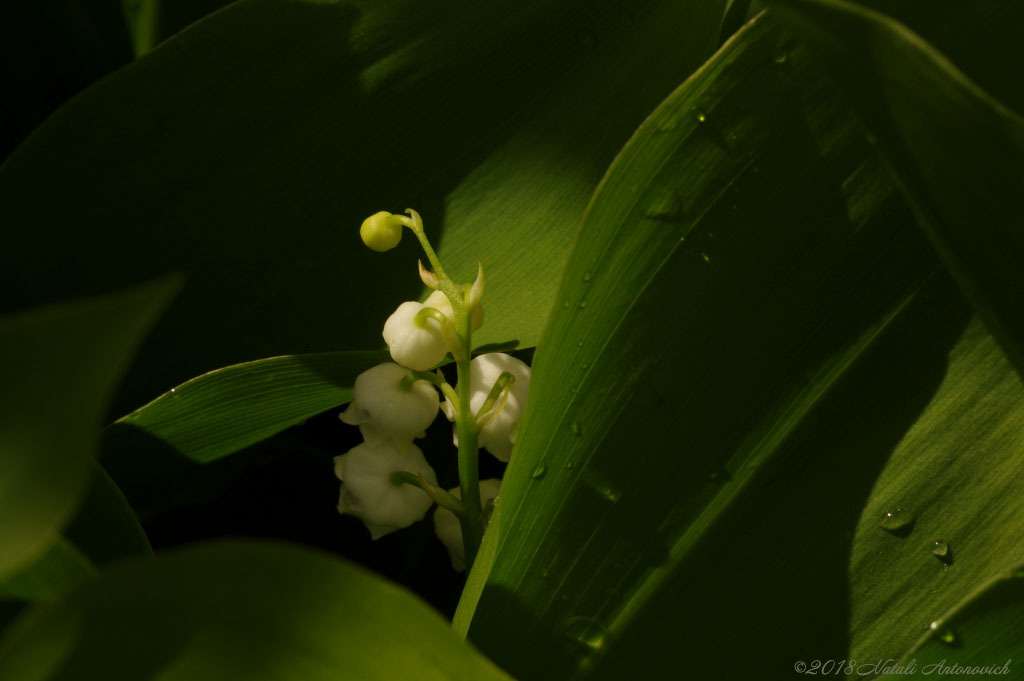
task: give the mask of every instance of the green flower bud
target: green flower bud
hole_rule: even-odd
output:
[[[397,217],[386,211],[381,211],[365,219],[360,228],[360,235],[364,244],[374,251],[382,252],[390,250],[397,246],[401,240],[403,224]]]

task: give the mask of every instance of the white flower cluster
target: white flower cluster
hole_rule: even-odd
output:
[[[441,409],[453,421],[456,413],[449,399],[441,407],[438,391],[431,382],[411,375],[411,370],[423,372],[439,365],[451,349],[434,313],[418,314],[429,307],[452,321],[452,306],[442,292],[436,291],[423,303],[404,301],[388,319],[382,332],[394,362],[373,367],[356,378],[349,407],[339,415],[343,422],[359,427],[365,442],[335,458],[335,472],[341,483],[338,511],[361,518],[374,539],[423,519],[434,501],[422,488],[410,483],[410,476],[424,486],[437,486],[436,474],[412,439],[422,437]],[[502,461],[508,461],[514,445],[514,436],[525,407],[531,368],[519,360],[503,353],[484,354],[471,361],[470,400],[472,415],[478,415],[500,374],[508,371],[515,379],[484,416],[487,423],[480,429],[479,444]],[[454,569],[466,569],[460,522],[453,512],[440,507],[434,517],[436,532],[449,551]],[[481,481],[481,500],[485,504],[497,496],[500,480]],[[482,324],[482,308],[476,304],[471,322],[474,330]],[[458,487],[449,493],[459,498]]]

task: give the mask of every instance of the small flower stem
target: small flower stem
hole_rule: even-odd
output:
[[[506,401],[507,397],[506,388],[515,382],[515,377],[509,372],[502,372],[492,387],[484,402],[475,416],[477,427],[481,428],[495,418],[501,410],[504,405],[505,400],[502,400],[501,405],[496,409],[494,414],[489,414],[504,394]],[[485,415],[489,418],[484,420]]]
[[[435,252],[426,236],[420,215],[415,210],[407,209],[410,217],[396,215],[395,217],[411,230],[419,241],[438,278],[442,290],[450,299],[457,294],[457,288],[445,272]]]
[[[390,478],[393,485],[407,484],[418,488],[425,492],[435,503],[459,516],[465,512],[465,508],[460,499],[426,480],[421,474],[417,475],[407,471],[398,470],[391,473]]]

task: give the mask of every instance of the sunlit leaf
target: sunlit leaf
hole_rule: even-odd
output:
[[[93,293],[175,267],[189,273],[188,285],[146,345],[117,405],[122,414],[209,370],[263,357],[308,352],[379,348],[388,306],[421,296],[413,238],[384,255],[363,248],[357,234],[361,219],[378,210],[419,209],[452,276],[471,280],[480,261],[488,273],[487,316],[479,344],[535,345],[545,322],[584,206],[609,161],[654,105],[706,58],[715,47],[724,1],[647,0],[626,7],[616,0],[570,0],[426,3],[416,0],[244,0],[216,12],[83,93],[56,114],[0,168],[0,220],[4,225],[0,310],[60,299],[69,289]],[[46,252],[46,267],[23,254]]]
[[[0,484],[0,577],[38,557],[56,540],[87,489],[100,429],[116,384],[126,370],[137,347],[177,287],[176,279],[165,281],[107,296],[36,309],[0,320]]]
[[[57,603],[29,611],[16,621],[0,647],[0,677],[8,681],[55,679],[103,679],[107,681],[132,681],[157,675],[164,681],[219,681],[241,677],[253,681],[358,679],[362,681],[498,681],[510,678],[453,634],[445,621],[420,600],[366,571],[317,552],[275,543],[229,542],[178,551],[150,560],[126,563],[111,569]]]

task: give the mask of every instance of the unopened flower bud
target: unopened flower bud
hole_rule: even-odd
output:
[[[437,390],[428,382],[421,380],[416,381],[408,388],[402,387],[402,381],[409,374],[409,370],[394,363],[386,363],[374,367],[360,374],[355,380],[351,402],[346,410],[340,414],[340,419],[347,424],[358,426],[366,443],[374,447],[385,440],[410,441],[414,438],[423,436],[425,430],[437,416],[439,401]]]
[[[365,245],[375,251],[381,252],[390,250],[396,247],[401,240],[403,226],[397,217],[387,211],[381,211],[365,219],[360,228],[360,235]]]
[[[449,510],[439,507],[434,514],[434,522],[435,532],[447,549],[450,557],[453,569],[460,572],[465,570],[465,553],[460,522],[457,516]],[[496,479],[480,480],[481,509],[485,508],[488,502],[497,497],[500,491],[501,480]],[[460,488],[456,487],[448,491],[455,496],[461,498]]]
[[[436,484],[436,475],[425,459],[420,449],[409,442],[387,441],[377,446],[364,443],[335,458],[335,473],[342,482],[338,507],[340,513],[353,515],[361,519],[375,540],[388,533],[406,527],[423,518],[433,502],[422,490],[409,484],[397,483],[392,479],[392,472],[403,471],[422,476],[430,483]]]
[[[440,325],[435,319],[426,319],[424,327],[418,326],[415,321],[416,314],[428,306],[412,301],[401,304],[385,323],[383,337],[389,348],[392,359],[400,365],[419,371],[429,370],[441,362],[447,353],[448,349],[443,337]]]
[[[515,380],[507,389],[509,393],[506,400],[498,400],[494,408],[502,410],[479,431],[478,443],[501,461],[509,461],[514,444],[513,436],[518,432],[517,426],[525,409],[531,374],[530,367],[518,359],[503,353],[487,353],[474,358],[471,363],[470,406],[474,415],[482,408],[491,389],[503,372],[511,373]],[[449,399],[440,407],[450,420],[454,420],[454,408]],[[463,390],[461,384],[456,390]]]

